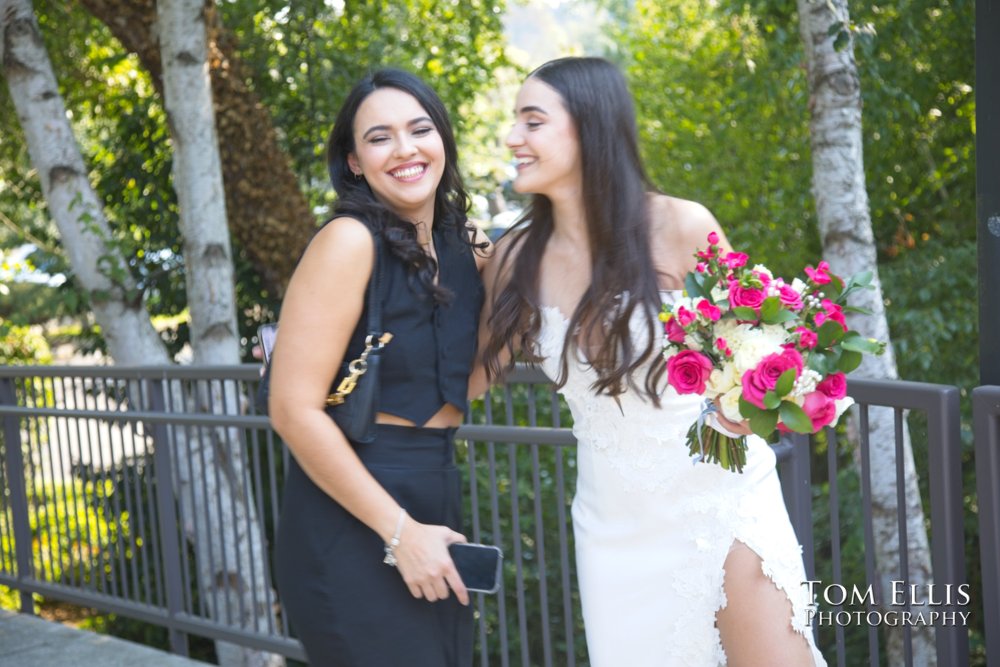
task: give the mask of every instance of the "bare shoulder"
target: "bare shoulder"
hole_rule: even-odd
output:
[[[331,220],[315,234],[296,268],[289,286],[290,292],[299,292],[304,286],[310,291],[325,291],[332,287],[342,290],[352,289],[356,284],[361,288],[366,284],[374,266],[374,242],[371,233],[365,224],[356,219],[344,217]]]
[[[355,218],[349,217],[338,217],[330,221],[317,232],[310,245],[311,250],[313,245],[321,253],[333,252],[339,255],[346,253],[352,256],[366,252],[370,254],[373,250],[374,244],[371,232],[365,224]]]
[[[722,235],[721,227],[712,213],[701,203],[670,196],[657,194],[650,197],[650,219],[653,234],[659,239],[672,245],[693,249],[707,246],[707,236],[712,232]]]

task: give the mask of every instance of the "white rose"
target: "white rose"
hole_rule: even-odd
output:
[[[719,405],[724,416],[731,421],[736,422],[741,422],[744,418],[741,414],[739,408],[739,401],[741,394],[741,387],[737,386],[731,389],[722,395],[719,400]]]
[[[720,394],[724,394],[737,385],[739,379],[736,375],[735,367],[733,363],[725,363],[721,369],[714,369],[711,373],[706,384],[706,397],[711,398]]]
[[[850,407],[854,404],[854,400],[850,397],[846,397],[835,400],[836,417],[834,422],[841,417],[844,412]]]
[[[784,336],[779,337],[771,335],[760,329],[753,329],[748,331],[743,339],[736,348],[732,348],[734,352],[733,363],[739,376],[742,377],[744,373],[755,368],[762,358],[770,354],[776,354],[782,351],[781,345],[784,341]]]

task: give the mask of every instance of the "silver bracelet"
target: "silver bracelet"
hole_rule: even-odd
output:
[[[397,559],[393,550],[400,545],[400,534],[407,514],[405,509],[401,508],[394,534],[384,548],[385,555],[383,563],[393,567],[397,567]]]

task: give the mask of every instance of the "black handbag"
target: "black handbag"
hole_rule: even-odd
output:
[[[372,276],[368,284],[366,298],[367,314],[365,348],[357,358],[343,364],[334,385],[335,389],[326,398],[326,410],[349,440],[364,444],[372,443],[375,438],[375,415],[377,410],[379,393],[379,374],[381,351],[392,338],[392,333],[382,331],[381,300],[382,269],[381,262],[381,238],[374,233],[375,257]],[[258,336],[262,348],[264,361],[264,373],[259,383],[255,401],[258,412],[266,414],[269,391],[270,359],[277,333],[277,324],[271,323],[260,326]]]

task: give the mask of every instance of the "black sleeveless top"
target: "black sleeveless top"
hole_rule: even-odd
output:
[[[464,412],[467,399],[468,379],[476,353],[479,317],[484,298],[483,284],[470,246],[451,230],[446,233],[434,227],[432,236],[437,256],[439,284],[449,289],[453,296],[448,304],[436,304],[431,295],[415,281],[411,286],[408,267],[382,243],[382,327],[394,336],[382,352],[378,411],[404,418],[419,426],[424,424],[448,402]],[[365,307],[350,341],[344,361],[356,358],[364,348],[368,309]]]

